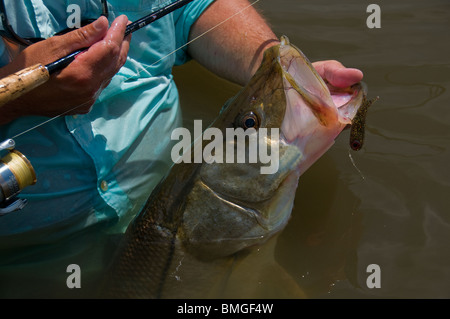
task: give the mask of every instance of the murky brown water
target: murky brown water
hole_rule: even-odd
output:
[[[448,40],[450,3],[446,0],[376,1],[381,8],[381,29],[368,29],[366,8],[372,1],[350,0],[343,1],[329,0],[262,0],[257,6],[262,10],[278,36],[284,34],[312,60],[337,59],[347,66],[356,67],[363,71],[369,88],[369,97],[380,96],[380,100],[369,110],[365,146],[360,152],[349,152],[348,132],[342,133],[334,147],[301,177],[292,218],[278,240],[276,259],[311,298],[450,298],[450,292],[450,163],[450,76],[450,44]],[[223,103],[236,92],[239,88],[213,76],[193,62],[175,71],[181,93],[187,127],[195,119],[202,119],[207,122],[215,118]],[[372,264],[379,264],[381,288],[369,289],[366,283],[368,276],[367,267]]]

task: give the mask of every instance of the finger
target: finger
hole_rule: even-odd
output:
[[[120,52],[117,59],[116,67],[117,71],[124,65],[127,59],[128,54],[130,46],[131,38],[131,34],[128,34],[122,41],[120,44]],[[128,20],[127,25],[131,24],[131,21],[129,21]]]
[[[105,37],[107,33],[108,29],[108,21],[106,17],[103,16],[98,19],[92,23],[79,29],[70,32],[64,35],[54,37],[56,41],[65,44],[60,46],[63,51],[62,57],[73,52],[80,49],[89,47],[96,43]]]
[[[124,33],[129,19],[124,15],[123,15],[115,19],[104,38],[100,41],[92,45],[85,53],[78,55],[73,64],[79,63],[89,67],[91,70],[91,74],[96,76],[100,80],[102,81],[115,75],[120,68],[125,62],[129,46],[129,41],[124,39]]]
[[[122,44],[121,49],[120,56],[118,62],[118,69],[120,69],[125,63],[126,62],[130,46],[131,36],[132,35],[128,35],[124,40]]]
[[[104,38],[108,30],[108,20],[104,17],[102,17],[92,23],[84,27],[59,36],[55,36],[27,47],[15,60],[15,67],[19,69],[13,69],[14,72],[20,69],[37,63],[47,64],[55,61],[77,50],[88,47]]]
[[[128,19],[125,15],[121,15],[114,20],[105,37],[104,40],[113,42],[117,45],[120,46],[124,40],[124,36],[126,28],[128,24]]]
[[[359,70],[354,68],[336,68],[328,71],[329,75],[327,75],[330,83],[336,87],[340,87],[344,88],[352,85],[357,83],[361,81],[363,77],[363,73]]]
[[[93,45],[89,51],[92,63],[98,63],[99,68],[103,64],[109,67],[100,70],[105,74],[111,74],[111,76],[117,72],[120,67],[124,64],[128,53],[130,37],[124,38],[125,29],[128,23],[128,19],[124,14],[115,19],[108,31],[103,40]]]
[[[337,61],[332,60],[328,61],[323,61],[312,63],[320,75],[332,85],[336,87],[347,87],[359,82],[363,79],[363,73],[359,69],[351,68],[347,68]]]

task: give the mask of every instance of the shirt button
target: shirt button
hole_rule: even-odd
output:
[[[72,119],[77,119],[78,117],[78,115],[76,114],[72,116],[74,118]]]
[[[100,185],[101,190],[105,192],[108,190],[108,185],[107,181],[103,180]]]

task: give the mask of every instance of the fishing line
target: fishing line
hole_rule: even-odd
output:
[[[362,174],[361,170],[357,167],[355,162],[349,150],[348,153],[350,160],[352,164],[359,174],[361,176],[362,180],[365,180],[365,176]]]
[[[150,65],[138,71],[137,74],[138,75],[145,71],[146,71],[158,63],[186,47],[214,30],[243,12],[249,8],[252,7],[262,0],[256,0],[250,4],[232,15],[226,19],[214,26],[209,29],[193,39],[189,41],[185,44],[174,50],[158,60],[154,62]],[[14,139],[18,137],[36,129],[48,123],[73,111],[82,106],[83,105],[79,105],[75,107],[43,122],[12,137]],[[125,81],[130,79],[136,76],[136,74],[125,79]]]
[[[51,118],[35,126],[20,133],[11,138],[12,139],[14,139],[29,132],[42,126],[52,121],[69,113],[82,106],[83,105],[79,105],[61,114]]]

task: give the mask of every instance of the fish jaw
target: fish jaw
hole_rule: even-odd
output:
[[[289,43],[289,38],[282,36],[280,45],[279,62],[283,70],[283,80],[286,99],[286,107],[285,116],[281,126],[281,133],[287,144],[296,145],[303,155],[303,159],[298,168],[301,175],[331,147],[340,133],[352,120],[361,104],[366,91],[364,83],[358,83],[348,88],[337,88],[324,81],[304,54],[297,48]]]

